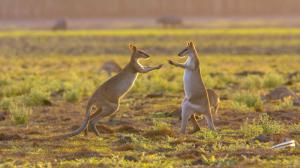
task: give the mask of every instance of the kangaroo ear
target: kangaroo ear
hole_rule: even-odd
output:
[[[137,49],[134,45],[130,44],[129,45],[129,49],[133,50],[131,51],[136,51]]]
[[[194,44],[191,40],[190,42],[188,42],[189,47],[190,46],[194,46]]]

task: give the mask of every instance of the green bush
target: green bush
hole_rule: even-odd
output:
[[[273,73],[271,73],[266,75],[265,75],[263,79],[263,87],[266,88],[275,88],[283,84],[284,82],[283,77],[281,75]]]
[[[289,133],[294,132],[299,132],[300,130],[300,123],[296,123],[296,124],[289,125],[288,128],[288,132],[291,132]]]
[[[3,97],[5,98],[1,99],[0,104],[0,109],[5,110],[9,110],[9,109],[11,102],[11,98]]]
[[[29,106],[34,106],[47,105],[51,105],[51,103],[49,99],[49,94],[45,92],[44,92],[41,90],[35,89],[31,89],[31,92],[28,94],[23,96],[24,100],[24,103]]]
[[[23,95],[30,92],[30,91],[32,87],[32,85],[28,82],[21,82],[19,83],[14,84],[7,86],[5,86],[1,91],[1,95],[5,96],[6,97],[18,96]]]
[[[248,76],[242,80],[241,83],[241,88],[249,90],[258,89],[262,88],[263,82],[261,78],[257,76]]]
[[[79,93],[78,89],[73,89],[66,91],[64,94],[64,99],[69,102],[75,102],[79,100],[80,96],[80,91]]]
[[[278,110],[289,110],[293,109],[293,98],[291,97],[285,97],[282,101],[281,99],[278,105],[275,105],[275,109]]]
[[[263,133],[263,128],[254,121],[253,122],[252,124],[249,123],[248,118],[247,118],[243,124],[242,123],[241,129],[240,129],[244,136],[248,138],[252,138],[257,136]]]
[[[8,79],[0,79],[0,86],[2,87],[8,85],[10,83]]]
[[[25,106],[25,105],[19,103],[15,103],[15,102],[10,104],[9,111],[11,115],[11,120],[16,124],[28,124],[29,120],[29,117],[32,111],[31,108]]]
[[[261,99],[259,94],[255,94],[250,92],[242,92],[235,95],[234,96],[234,101],[233,105],[235,109],[243,111],[249,111],[253,110],[258,111],[262,111],[263,109],[263,103]]]
[[[282,124],[278,122],[271,119],[270,118],[266,113],[260,115],[258,121],[254,120],[253,121],[251,124],[246,120],[241,127],[241,131],[244,135],[245,136],[249,138],[252,138],[261,134],[268,135],[276,134],[281,133],[284,131],[283,126]]]
[[[258,124],[261,126],[263,130],[263,134],[267,134],[267,135],[271,134],[275,134],[280,133],[283,131],[283,127],[282,124],[276,121],[272,120],[271,119],[266,113],[260,115]]]

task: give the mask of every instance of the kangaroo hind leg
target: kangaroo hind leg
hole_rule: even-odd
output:
[[[208,125],[209,129],[215,131],[216,130],[214,124],[211,112],[209,111],[211,110],[207,110],[207,111],[204,115]]]
[[[181,126],[180,132],[183,134],[185,134],[187,125],[188,123],[189,118],[190,118],[193,113],[193,111],[188,106],[186,103],[183,103],[182,108],[181,119],[182,117]]]
[[[200,127],[198,122],[197,121],[196,116],[194,113],[191,117],[191,118],[193,125],[193,129],[192,133],[194,133],[200,130]]]
[[[94,109],[96,110],[95,113],[94,113],[90,116],[90,120],[88,122],[86,129],[84,131],[84,135],[87,136],[88,134],[89,129],[91,128],[90,121],[96,116],[100,114],[102,110],[100,109],[102,108],[97,108],[99,109]]]
[[[100,119],[105,117],[115,112],[118,108],[113,106],[103,106],[103,108],[98,113],[98,110],[95,114],[97,113],[97,115],[96,115],[92,118],[91,118],[90,122],[90,126],[93,132],[98,136],[100,136],[100,134],[96,126]]]

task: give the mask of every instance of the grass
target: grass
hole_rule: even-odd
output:
[[[64,99],[69,102],[75,102],[79,100],[80,96],[80,94],[78,90],[76,89],[71,89],[73,90],[66,91],[64,94]]]
[[[234,95],[234,99],[233,106],[236,110],[243,111],[262,111],[263,109],[263,103],[259,94],[246,91],[247,92],[241,92]]]
[[[0,109],[5,110],[5,111],[9,110],[9,109],[11,102],[11,98],[5,97],[0,101]]]
[[[241,87],[242,89],[251,90],[257,90],[261,89],[264,81],[260,78],[262,77],[256,76],[247,76],[246,78],[242,79],[241,83]]]
[[[297,37],[300,31],[299,29],[289,29],[269,28],[267,29],[137,29],[115,30],[72,30],[59,32],[45,31],[26,31],[0,32],[0,41],[7,45],[0,47],[1,54],[10,56],[19,55],[17,56],[32,55],[40,56],[43,55],[70,55],[102,55],[106,54],[111,55],[123,55],[128,53],[128,42],[133,41],[138,42],[138,46],[149,50],[151,55],[155,55],[166,54],[174,56],[185,44],[187,40],[192,40],[197,42],[199,50],[204,54],[213,54],[246,55],[250,54],[254,55],[259,54],[274,55],[283,54],[296,55],[300,53],[296,48],[300,45],[300,41]],[[114,47],[111,49],[112,43]]]
[[[258,120],[253,120],[250,124],[248,120],[245,121],[241,127],[241,131],[245,137],[252,138],[253,138],[259,135],[270,135],[282,133],[284,132],[284,128],[282,124],[280,122],[272,120],[266,113],[260,115]]]
[[[9,33],[3,32],[0,33],[0,37],[16,37],[29,36],[33,37],[50,36],[68,36],[66,37],[75,36],[132,36],[133,33],[136,36],[146,36],[153,35],[151,36],[174,35],[199,35],[197,34],[204,35],[237,35],[235,34],[242,35],[287,35],[300,35],[300,30],[297,28],[271,28],[263,29],[265,28],[257,29],[237,28],[239,29],[180,29],[175,29],[171,30],[163,29],[137,29],[115,30],[80,30],[62,31],[58,32],[46,31],[14,31]]]
[[[279,86],[283,84],[284,82],[283,77],[281,75],[274,73],[270,73],[272,74],[268,74],[264,77],[263,82],[263,86],[266,88],[274,88]]]
[[[152,128],[146,132],[144,136],[148,138],[155,139],[171,137],[175,137],[176,135],[176,133],[172,130],[170,129],[170,125],[162,123],[157,123],[156,122],[154,130],[153,128]]]
[[[11,119],[15,124],[20,125],[20,124],[24,125],[28,125],[29,121],[30,114],[32,113],[32,109],[28,107],[25,106],[25,105],[18,103],[11,103],[9,107],[9,111],[11,116]]]
[[[51,105],[51,103],[49,99],[49,95],[48,93],[43,91],[40,89],[31,89],[30,93],[23,96],[24,102],[27,106],[36,106]]]
[[[286,29],[179,29],[173,30],[147,29],[75,31],[55,32],[42,31],[36,32],[30,31],[0,32],[0,40],[6,47],[0,46],[0,132],[1,160],[0,167],[168,167],[254,167],[263,166],[275,167],[279,165],[299,167],[299,147],[288,150],[272,151],[270,147],[281,140],[272,139],[266,143],[252,140],[259,135],[266,135],[272,137],[291,138],[299,142],[299,107],[291,105],[292,100],[287,98],[279,102],[262,102],[259,96],[269,93],[273,88],[285,84],[288,75],[298,70],[300,60],[298,47],[300,43],[299,37],[299,29]],[[150,59],[141,61],[142,65],[149,66],[164,64],[161,70],[139,75],[133,88],[121,101],[120,108],[112,123],[105,118],[100,120],[99,129],[101,136],[97,137],[91,132],[87,137],[80,135],[73,138],[54,142],[40,140],[70,131],[79,126],[83,119],[85,106],[88,98],[98,86],[108,79],[108,74],[98,72],[99,67],[107,60],[113,60],[124,67],[129,60],[130,53],[127,47],[129,41],[136,42],[137,46],[152,55]],[[176,113],[181,104],[184,95],[182,77],[184,70],[167,65],[167,60],[171,59],[178,62],[184,62],[185,58],[179,58],[174,55],[184,47],[187,40],[193,40],[197,42],[202,75],[206,86],[215,90],[221,97],[219,115],[214,119],[218,132],[209,131],[204,117],[198,119],[201,130],[193,134],[179,135],[180,122]],[[265,74],[261,76],[239,76],[235,74],[244,71],[259,71]],[[298,94],[300,83],[296,75],[288,87]],[[26,128],[17,125],[27,125],[30,120],[30,127]],[[190,121],[188,131],[193,130]],[[159,96],[150,97],[151,93]]]
[[[261,114],[259,118],[258,123],[261,127],[263,131],[262,133],[265,134],[269,135],[271,134],[275,134],[282,133],[284,129],[283,128],[282,124],[280,122],[273,120],[266,114]]]
[[[292,110],[294,107],[293,98],[291,97],[286,97],[282,100],[280,100],[278,104],[273,107],[277,110],[286,110],[284,111]]]
[[[299,132],[300,128],[300,123],[296,123],[296,124],[289,125],[288,127],[288,131],[291,132]]]

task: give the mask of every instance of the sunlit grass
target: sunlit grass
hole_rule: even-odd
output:
[[[251,92],[241,92],[234,95],[234,99],[233,106],[234,108],[240,111],[262,111],[263,109],[263,103],[259,94]]]
[[[241,127],[241,131],[245,137],[249,137],[248,138],[257,136],[262,134],[265,135],[269,135],[276,134],[284,132],[284,129],[283,124],[280,123],[280,122],[273,120],[265,113],[261,114],[258,120],[255,120],[251,122],[253,123],[249,123],[248,119],[246,119]]]
[[[300,35],[300,29],[296,28],[260,28],[254,29],[240,28],[238,29],[171,29],[173,30],[167,29],[129,29],[123,30],[125,29],[119,30],[73,30],[53,32],[54,31],[18,31],[4,32],[0,32],[0,37],[9,37],[32,36],[88,36],[133,36],[131,35],[138,36],[146,36],[153,35],[151,36],[172,35],[190,35],[194,34],[199,35],[253,35],[287,35],[285,34],[292,35]]]
[[[11,103],[9,107],[9,111],[11,115],[11,120],[16,124],[28,124],[30,115],[32,113],[32,109],[28,107],[25,106],[25,105],[18,102],[14,102],[12,103]]]

